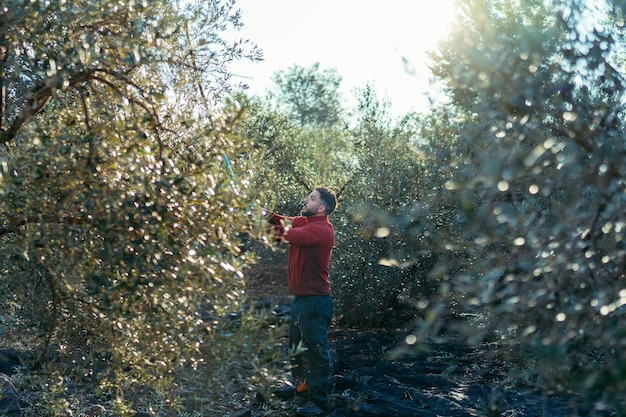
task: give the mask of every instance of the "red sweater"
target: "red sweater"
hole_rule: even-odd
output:
[[[282,216],[272,213],[270,223],[289,244],[288,267],[288,276],[289,290],[292,295],[329,295],[331,291],[329,276],[329,265],[335,238],[334,228],[326,216],[303,217],[305,216],[291,217]],[[292,223],[285,234],[284,227],[280,225],[283,220]]]

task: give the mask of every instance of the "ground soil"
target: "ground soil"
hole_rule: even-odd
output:
[[[504,357],[501,346],[493,343],[470,346],[453,337],[443,342],[427,341],[418,345],[420,349],[410,349],[411,356],[391,354],[404,346],[408,331],[381,329],[355,329],[336,323],[329,329],[329,340],[334,367],[331,379],[331,407],[325,415],[332,417],[365,416],[398,417],[433,416],[450,417],[488,416],[511,417],[531,416],[535,417],[610,416],[610,412],[597,409],[572,396],[547,395],[534,388],[517,382],[509,376],[510,364]],[[251,299],[272,303],[283,313],[288,311],[291,298],[288,293],[286,279],[286,253],[266,253],[248,275],[248,294]],[[236,413],[238,417],[256,417],[266,415],[295,416],[295,408],[289,401],[294,392],[287,388],[274,393],[279,399],[278,405],[261,398]]]

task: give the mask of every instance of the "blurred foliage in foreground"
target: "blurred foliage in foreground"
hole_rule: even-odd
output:
[[[433,158],[447,153],[449,174],[439,194],[431,202],[455,200],[457,209],[452,228],[448,227],[443,241],[456,256],[447,258],[446,265],[461,265],[461,273],[455,274],[445,265],[441,266],[443,280],[463,312],[479,316],[481,326],[466,327],[468,338],[478,341],[494,337],[515,345],[524,356],[525,379],[547,391],[575,391],[585,395],[599,406],[619,403],[626,392],[624,321],[626,248],[624,240],[626,191],[626,150],[624,138],[624,115],[623,40],[624,10],[612,3],[603,15],[591,3],[574,1],[554,2],[549,6],[539,0],[520,3],[466,1],[457,29],[434,56],[434,73],[446,81],[446,87],[458,116],[458,135],[453,147],[444,148],[433,143]]]
[[[33,349],[35,366],[44,364],[44,376],[23,381],[23,390],[41,393],[40,387],[47,387],[40,398],[31,398],[30,416],[50,412],[53,416],[77,406],[76,387],[84,382],[100,388],[94,393],[121,414],[140,409],[186,410],[215,414],[229,402],[242,400],[254,390],[267,388],[282,371],[285,359],[276,341],[282,335],[262,317],[244,307],[244,269],[254,261],[253,254],[240,251],[242,232],[263,240],[262,221],[246,212],[255,199],[240,186],[234,187],[223,158],[249,151],[252,144],[231,134],[230,128],[240,116],[241,109],[225,107],[219,111],[217,98],[227,93],[230,86],[224,67],[235,58],[259,58],[254,44],[224,41],[219,32],[240,26],[238,15],[230,2],[210,1],[177,10],[168,0],[121,4],[111,1],[51,2],[8,1],[0,9],[1,101],[0,162],[0,322],[3,344]]]

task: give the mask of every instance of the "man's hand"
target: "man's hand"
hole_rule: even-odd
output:
[[[273,240],[287,242],[285,236],[291,227],[293,222],[289,219],[288,219],[274,213],[270,213],[268,218],[268,222],[270,226],[272,232],[272,236]]]

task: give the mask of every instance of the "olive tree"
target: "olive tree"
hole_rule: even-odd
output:
[[[295,65],[274,75],[273,80],[277,88],[276,101],[281,109],[295,121],[301,125],[333,126],[341,122],[342,111],[341,96],[338,91],[342,78],[336,70],[332,68],[321,70],[318,62],[309,67]]]
[[[614,57],[620,52],[619,22],[623,20],[623,11],[609,2],[608,19],[600,20],[596,5],[578,1],[546,2],[538,1],[521,2],[472,0],[459,3],[462,7],[459,23],[435,56],[434,73],[446,82],[448,93],[460,116],[458,134],[451,152],[431,143],[432,149],[453,157],[446,165],[452,177],[445,182],[441,196],[455,198],[459,239],[443,240],[442,247],[463,255],[435,269],[445,278],[445,288],[456,294],[463,294],[462,311],[478,314],[480,325],[466,328],[469,340],[478,341],[495,336],[527,353],[523,363],[528,381],[543,388],[546,392],[572,390],[587,396],[599,406],[608,403],[617,408],[624,392],[623,323],[625,293],[624,204],[624,79]]]
[[[274,90],[263,98],[256,97],[249,100],[240,131],[242,135],[251,137],[259,151],[254,162],[256,178],[252,187],[263,195],[267,207],[295,215],[301,207],[301,200],[317,185],[323,184],[339,191],[355,171],[351,139],[342,116],[344,112],[338,92],[342,77],[333,69],[320,69],[319,63],[307,68],[296,65],[273,75]]]
[[[429,253],[418,254],[408,245],[409,239],[401,233],[407,225],[391,223],[404,216],[405,212],[422,198],[422,179],[423,165],[416,160],[413,143],[415,130],[406,123],[395,123],[389,115],[389,102],[378,98],[371,86],[367,85],[358,92],[354,126],[348,132],[352,145],[351,156],[354,168],[344,187],[334,224],[337,236],[332,273],[333,285],[338,314],[348,325],[375,327],[396,325],[406,318],[406,313],[410,310],[405,302],[421,293],[429,293],[426,271],[432,267],[433,259]]]
[[[65,1],[39,2],[7,0],[0,10],[0,232],[0,302],[4,344],[25,345],[35,349],[37,362],[47,364],[51,355],[72,366],[44,366],[50,379],[41,385],[50,387],[35,403],[56,413],[78,400],[68,398],[63,385],[87,381],[112,393],[113,404],[120,413],[145,405],[156,395],[167,411],[181,391],[192,393],[182,405],[199,410],[216,410],[220,402],[243,398],[255,387],[268,386],[281,363],[273,330],[245,308],[243,269],[254,260],[240,249],[242,232],[262,238],[260,220],[245,211],[256,199],[244,186],[234,186],[225,161],[245,175],[244,163],[236,157],[251,150],[249,142],[231,133],[242,109],[224,104],[229,88],[228,63],[237,58],[258,59],[259,51],[247,41],[227,41],[222,32],[240,27],[240,15],[231,1],[190,2],[180,7],[169,1]]]

